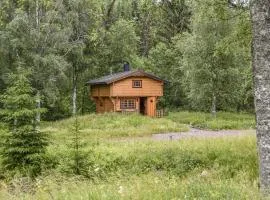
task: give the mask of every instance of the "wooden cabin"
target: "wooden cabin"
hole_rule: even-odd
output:
[[[129,70],[129,65],[124,65],[124,71],[122,72],[109,75],[87,82],[90,87],[90,98],[93,99],[96,105],[96,113],[113,112],[135,112],[139,113],[153,117],[156,116],[156,110],[158,99],[159,97],[163,96],[163,90],[164,80],[156,76],[146,72],[142,70]]]

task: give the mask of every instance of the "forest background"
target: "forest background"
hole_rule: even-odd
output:
[[[8,86],[10,73],[19,73],[18,68],[28,71],[32,88],[38,104],[48,111],[41,116],[45,120],[56,120],[68,117],[76,113],[89,113],[95,110],[94,104],[88,97],[88,87],[84,85],[88,80],[112,73],[122,71],[124,61],[130,62],[132,69],[143,69],[169,81],[165,88],[165,94],[160,102],[160,106],[176,110],[180,109],[211,112],[221,111],[244,112],[253,112],[253,98],[251,60],[251,25],[248,6],[244,1],[204,0],[62,0],[1,0],[0,5],[0,94],[4,93]]]

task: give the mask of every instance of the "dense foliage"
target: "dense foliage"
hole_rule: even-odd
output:
[[[188,109],[204,111],[249,111],[253,109],[252,88],[250,60],[250,43],[251,37],[249,13],[246,7],[240,4],[230,4],[225,0],[202,0],[198,1],[180,0],[163,0],[159,1],[145,0],[79,0],[75,1],[65,0],[61,1],[49,0],[2,0],[0,6],[0,94],[7,89],[7,73],[15,72],[18,62],[23,63],[23,67],[32,70],[31,85],[40,96],[41,105],[49,111],[42,117],[47,120],[54,120],[74,114],[79,110],[83,113],[93,111],[94,107],[87,95],[87,88],[83,85],[87,80],[111,73],[121,71],[124,61],[130,62],[133,68],[142,68],[171,82],[165,87],[165,95],[161,102],[161,106],[172,107],[184,107]]]

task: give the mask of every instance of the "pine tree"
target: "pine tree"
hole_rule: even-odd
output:
[[[6,91],[1,97],[1,101],[3,104],[3,109],[0,110],[0,113],[3,117],[4,121],[7,125],[8,129],[3,145],[2,154],[3,159],[2,164],[5,170],[16,172],[20,171],[20,174],[34,177],[41,172],[41,167],[47,143],[47,135],[37,130],[38,123],[35,119],[37,114],[44,112],[44,109],[40,109],[36,108],[36,103],[32,87],[28,78],[30,74],[29,72],[22,69],[23,68],[18,68],[16,74],[9,74],[9,85]]]
[[[70,167],[74,174],[79,175],[87,175],[86,164],[86,160],[87,154],[82,151],[84,144],[81,140],[80,133],[80,124],[77,115],[75,115],[75,119],[73,124],[72,129],[73,134],[71,148],[71,158],[72,164],[71,162]]]

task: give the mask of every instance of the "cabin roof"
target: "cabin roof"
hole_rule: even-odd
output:
[[[166,81],[152,74],[146,72],[142,70],[133,70],[131,71],[126,71],[112,74],[88,81],[86,84],[91,85],[95,85],[110,84],[114,82],[125,78],[132,77],[141,76],[145,76],[155,80],[166,82]]]

